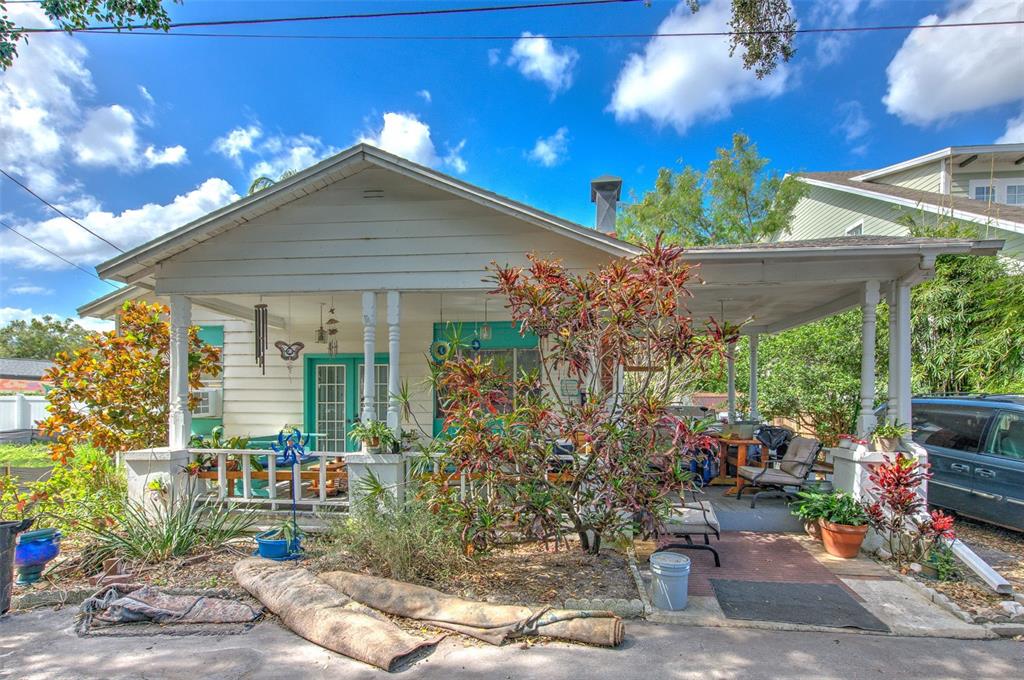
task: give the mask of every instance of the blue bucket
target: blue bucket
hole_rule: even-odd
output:
[[[691,561],[689,557],[672,552],[665,551],[652,554],[649,561],[652,574],[652,597],[654,606],[659,609],[673,611],[684,610],[688,602],[688,579],[691,567]]]

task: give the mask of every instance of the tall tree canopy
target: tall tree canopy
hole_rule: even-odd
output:
[[[744,133],[734,133],[730,149],[720,148],[705,172],[687,166],[677,173],[667,167],[659,170],[654,188],[637,201],[624,207],[616,227],[620,237],[636,242],[651,244],[659,233],[664,234],[665,242],[690,247],[716,244],[753,242],[776,236],[786,230],[797,202],[806,191],[805,186],[792,177],[785,177],[768,170],[769,160],[760,155],[755,144]]]
[[[12,321],[0,329],[0,357],[9,358],[41,359],[52,360],[61,352],[70,352],[83,345],[89,332],[69,319],[62,320],[47,315],[37,319]]]

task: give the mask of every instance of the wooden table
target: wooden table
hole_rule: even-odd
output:
[[[737,494],[747,483],[738,475],[732,478],[726,474],[728,461],[728,447],[737,446],[737,458],[736,465],[737,469],[747,464],[747,455],[748,447],[752,445],[764,446],[758,439],[728,439],[720,438],[718,442],[719,448],[719,476],[712,480],[711,484],[718,485],[733,484],[733,488],[727,490],[724,495],[731,496]],[[766,467],[768,462],[767,455],[763,451],[760,462],[762,468]]]

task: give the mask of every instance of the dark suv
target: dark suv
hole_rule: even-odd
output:
[[[959,514],[1019,531],[1024,531],[1024,395],[985,395],[979,396],[914,397],[912,404],[913,439],[928,451],[932,475],[928,489],[929,503],[952,510]]]

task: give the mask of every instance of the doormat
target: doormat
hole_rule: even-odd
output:
[[[763,582],[717,579],[711,579],[717,599],[726,617],[731,619],[773,621],[805,625],[841,628],[855,628],[872,631],[890,632],[890,628],[862,606],[845,590],[839,585],[783,582]]]

